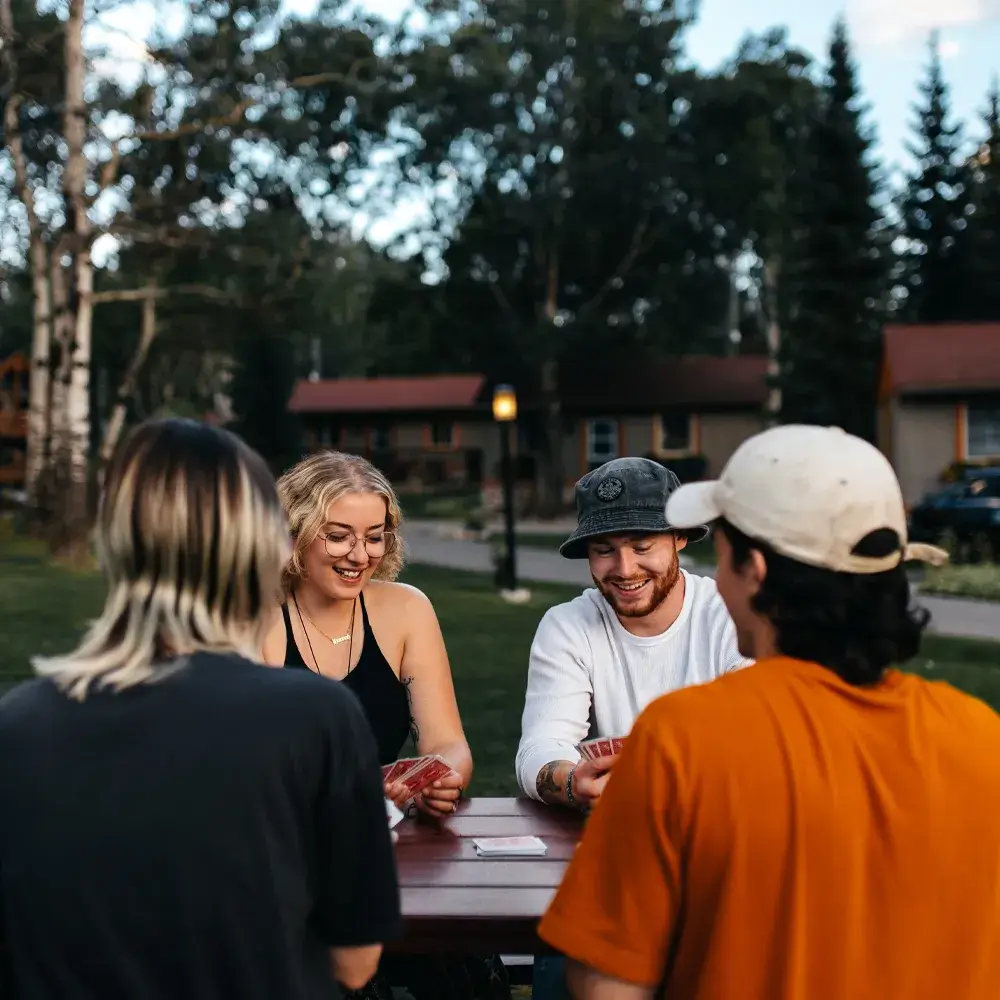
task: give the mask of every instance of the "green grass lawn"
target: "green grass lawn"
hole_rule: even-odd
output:
[[[532,603],[513,607],[500,601],[488,576],[419,566],[407,568],[404,579],[425,591],[434,602],[447,643],[464,723],[476,762],[475,795],[513,794],[513,760],[519,733],[528,652],[537,622],[546,608],[580,592],[572,587],[532,585]],[[28,675],[30,655],[67,650],[103,601],[101,580],[93,573],[77,573],[45,565],[30,547],[5,545],[0,553],[0,645],[4,652],[0,681],[10,683]],[[907,668],[929,678],[947,681],[1000,709],[1000,644],[978,640],[928,636],[921,656]]]
[[[448,519],[463,520],[481,507],[482,499],[479,491],[453,493],[399,493],[399,501],[406,518],[423,519]]]

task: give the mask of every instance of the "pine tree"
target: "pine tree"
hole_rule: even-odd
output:
[[[918,164],[918,172],[910,177],[901,207],[903,230],[908,246],[902,257],[902,283],[908,295],[902,314],[911,322],[940,322],[965,318],[969,247],[967,221],[970,205],[970,171],[961,154],[962,132],[960,124],[951,122],[949,91],[943,76],[936,33],[930,41],[930,61],[925,81],[920,86],[922,100],[916,107],[915,140],[907,148]]]
[[[829,51],[827,75],[807,140],[806,159],[810,172],[811,198],[797,207],[801,251],[785,272],[792,299],[791,318],[785,326],[781,365],[782,421],[836,424],[853,433],[870,438],[874,435],[875,394],[880,346],[880,314],[887,270],[881,249],[880,216],[876,203],[878,180],[871,158],[872,137],[866,124],[845,23],[841,20],[835,25]]]
[[[967,319],[982,321],[1000,321],[1000,80],[994,80],[985,115],[985,137],[973,161],[972,215],[969,220],[969,237],[970,256]]]

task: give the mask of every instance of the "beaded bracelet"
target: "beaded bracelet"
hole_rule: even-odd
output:
[[[572,787],[572,783],[576,768],[576,766],[572,766],[568,773],[565,786],[565,792],[568,803],[572,806],[577,806],[577,802],[573,794]]]

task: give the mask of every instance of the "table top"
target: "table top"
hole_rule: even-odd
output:
[[[407,818],[395,828],[399,836],[396,851],[406,929],[403,939],[390,949],[399,952],[534,952],[540,947],[534,930],[560,882],[582,832],[583,817],[574,812],[520,799],[474,798],[461,802],[455,814],[441,821]],[[473,837],[537,836],[547,844],[545,857],[491,859],[477,856]]]

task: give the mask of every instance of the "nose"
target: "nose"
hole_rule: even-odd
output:
[[[348,555],[349,560],[356,563],[360,562],[365,563],[368,561],[368,555],[366,547],[366,542],[363,537],[355,538],[355,542]]]
[[[624,546],[616,553],[615,572],[623,579],[629,579],[634,575],[638,567],[638,563],[634,554],[628,546]]]

